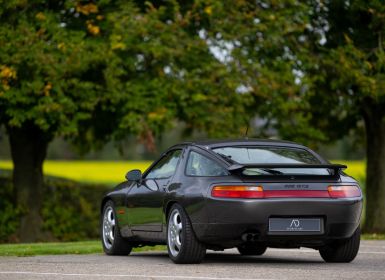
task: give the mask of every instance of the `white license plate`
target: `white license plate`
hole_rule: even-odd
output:
[[[321,219],[319,218],[297,218],[293,217],[295,218],[270,218],[269,221],[269,231],[272,232],[321,232]]]

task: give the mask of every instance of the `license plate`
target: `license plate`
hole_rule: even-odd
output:
[[[270,218],[269,221],[269,231],[272,232],[321,232],[321,219],[319,218]]]

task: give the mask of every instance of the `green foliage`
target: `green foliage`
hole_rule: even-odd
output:
[[[307,46],[295,52],[301,63],[296,66],[296,70],[301,72],[300,89],[295,96],[300,102],[290,110],[291,116],[277,114],[281,130],[287,138],[298,140],[302,138],[308,142],[314,140],[328,142],[334,141],[345,136],[352,136],[361,141],[366,143],[367,159],[365,231],[370,232],[384,232],[385,208],[383,202],[385,198],[384,177],[385,166],[382,159],[385,155],[385,96],[384,92],[385,58],[384,46],[385,40],[385,7],[382,1],[375,0],[367,1],[358,0],[350,1],[341,1],[308,1],[309,24],[303,36]],[[302,137],[304,131],[309,137]]]
[[[294,83],[293,69],[297,67],[296,52],[306,45],[301,36],[309,23],[308,5],[290,0],[269,2],[231,1],[146,1],[98,1],[94,2],[69,0],[61,1],[10,1],[0,9],[0,43],[2,47],[0,58],[2,85],[0,91],[0,121],[8,126],[22,126],[31,122],[49,134],[70,136],[80,148],[86,150],[93,146],[99,147],[107,141],[124,139],[130,134],[137,135],[150,146],[155,137],[171,127],[176,120],[185,122],[188,131],[196,130],[206,132],[209,137],[242,136],[251,119],[256,115],[271,119],[279,114],[283,116],[302,104],[294,97],[300,86]]]
[[[42,216],[44,221],[43,230],[50,232],[55,238],[62,241],[83,240],[93,238],[97,238],[99,233],[99,228],[100,202],[106,189],[95,186],[82,186],[75,182],[63,180],[46,180],[46,188],[45,197],[42,210]]]
[[[309,24],[303,35],[306,48],[295,49],[295,54],[301,62],[295,68],[302,72],[301,87],[295,96],[299,103],[280,117],[281,125],[284,129],[292,127],[282,134],[288,138],[297,139],[302,131],[309,132],[309,138],[325,142],[330,142],[350,134],[355,134],[362,141],[362,136],[364,121],[369,122],[379,121],[385,116],[382,109],[385,103],[384,65],[385,57],[384,47],[385,23],[384,19],[385,8],[382,2],[377,0],[369,1],[354,0],[356,1],[308,1]],[[285,114],[292,112],[290,119],[285,120]]]
[[[77,123],[81,120],[89,118],[93,108],[96,104],[99,96],[103,93],[102,86],[103,81],[98,79],[101,70],[98,66],[102,64],[103,45],[98,43],[97,34],[90,31],[90,16],[86,17],[84,12],[80,15],[81,20],[76,18],[75,13],[70,11],[69,7],[79,10],[80,5],[73,1],[8,1],[5,5],[1,4],[0,13],[0,43],[1,47],[0,58],[0,64],[2,68],[0,90],[0,119],[7,126],[22,126],[26,123],[32,123],[48,133],[55,134],[73,134],[77,132]],[[73,20],[82,21],[82,25],[74,24]]]
[[[46,234],[46,241],[58,240],[61,241],[77,241],[82,240],[95,239],[99,237],[100,202],[104,194],[109,189],[105,186],[87,185],[68,180],[60,179],[52,177],[46,177],[44,187],[44,202],[41,212],[43,220],[43,230]],[[0,201],[0,224],[1,228],[0,237],[0,242],[11,241],[17,241],[17,232],[19,225],[19,218],[22,213],[14,206],[10,178],[10,174],[2,171],[0,178],[0,194],[2,199]]]
[[[3,174],[2,170],[0,170],[0,198],[1,196],[0,203],[0,229],[1,227],[0,236],[0,242],[6,240],[13,239],[15,235],[19,225],[19,219],[22,212],[19,208],[15,207],[13,202],[12,189],[12,185],[8,177],[9,173]]]

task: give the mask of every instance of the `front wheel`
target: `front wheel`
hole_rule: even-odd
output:
[[[101,236],[103,248],[104,252],[108,255],[127,255],[131,253],[132,247],[128,241],[121,236],[119,228],[117,222],[116,215],[113,202],[110,200],[104,205],[102,214],[101,219]]]
[[[206,251],[205,247],[196,237],[192,227],[191,223],[187,214],[181,206],[177,204],[174,204],[169,213],[167,224],[167,244],[169,256],[174,263],[200,263],[203,259],[205,255]]]
[[[341,241],[337,241],[329,245],[325,246],[319,250],[321,257],[327,262],[340,262],[347,263],[353,261],[356,256],[358,252],[360,244],[360,229],[358,228],[353,235],[353,236],[346,240]]]

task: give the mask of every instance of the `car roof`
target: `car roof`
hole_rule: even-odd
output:
[[[307,148],[300,144],[288,141],[271,139],[258,139],[247,138],[243,139],[236,139],[214,140],[205,140],[185,142],[178,145],[190,145],[199,146],[205,148],[215,148],[229,146],[281,146],[290,147]]]

